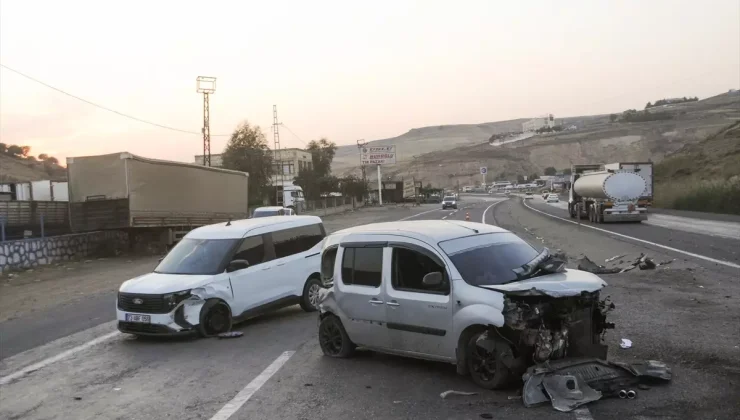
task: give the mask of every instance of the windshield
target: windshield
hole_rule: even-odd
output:
[[[276,216],[280,215],[280,214],[279,210],[263,210],[259,211],[255,211],[253,215],[253,218]]]
[[[506,232],[479,235],[440,242],[440,246],[449,257],[466,283],[477,286],[506,284],[517,280],[517,275],[513,270],[533,260],[538,254],[537,250],[514,234]]]
[[[198,275],[207,274],[214,274],[218,273],[226,255],[233,247],[239,239],[219,239],[213,240],[184,238],[180,241],[166,256],[155,269],[155,273],[170,274]]]
[[[444,201],[454,201],[455,199],[455,197],[450,196],[446,196],[444,199]]]

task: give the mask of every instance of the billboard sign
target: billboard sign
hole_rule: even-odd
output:
[[[396,164],[396,145],[390,145],[388,146],[364,146],[360,148],[361,156],[361,165],[375,165]]]
[[[403,189],[403,198],[405,198],[414,197],[416,194],[415,183],[412,178],[412,180],[404,180]]]

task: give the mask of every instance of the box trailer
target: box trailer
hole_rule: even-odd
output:
[[[181,228],[186,231],[198,226],[238,219],[248,218],[248,173],[208,167],[191,164],[145,158],[124,152],[97,156],[73,157],[67,158],[70,225],[73,232],[114,229],[145,228]]]

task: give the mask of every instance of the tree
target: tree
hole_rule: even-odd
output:
[[[616,114],[611,114],[609,118],[610,118],[610,122],[615,122],[617,119],[618,118]]]
[[[7,147],[7,153],[13,156],[22,156],[23,154],[23,149],[19,146],[15,145],[11,145]]]
[[[37,161],[36,157],[32,155],[28,155],[30,156],[26,156],[26,159],[30,161],[35,162]]]
[[[43,161],[49,158],[49,156],[47,154],[43,153],[38,155],[38,159]]]
[[[228,169],[238,170],[249,173],[249,190],[250,194],[249,203],[261,204],[270,180],[270,176],[272,172],[272,153],[269,149],[267,141],[259,126],[252,126],[246,121],[238,126],[232,134],[222,155],[223,166]]]
[[[7,144],[3,143],[0,143],[0,153],[6,153],[7,151]]]
[[[326,138],[321,138],[319,141],[313,140],[309,142],[306,149],[312,154],[313,171],[315,176],[320,177],[330,176],[331,172],[331,164],[335,155],[337,148],[336,144],[327,140]]]
[[[21,146],[22,156],[23,156],[25,157],[29,155],[31,148],[30,146]]]
[[[523,175],[517,175],[517,182],[518,184],[522,184],[525,183],[525,180]]]
[[[649,108],[653,106],[651,102],[648,102],[645,107],[645,109]]]
[[[46,157],[48,158],[44,161],[47,163],[54,165],[58,165],[59,163],[58,159],[54,157]]]
[[[544,174],[548,176],[554,176],[557,172],[556,168],[552,167],[548,167],[544,169]]]
[[[572,171],[571,168],[566,168],[562,170],[562,173],[565,175],[571,175]]]

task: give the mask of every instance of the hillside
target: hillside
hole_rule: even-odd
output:
[[[416,159],[400,157],[399,164],[385,167],[384,174],[399,177],[412,177],[441,186],[453,186],[458,182],[465,184],[480,181],[479,166],[488,166],[489,180],[501,177],[515,180],[517,174],[542,174],[545,168],[550,166],[560,169],[583,163],[650,160],[658,162],[688,145],[696,144],[740,119],[740,94],[722,94],[704,100],[661,107],[659,111],[671,114],[671,120],[628,123],[611,122],[608,115],[589,116],[565,118],[564,125],[576,125],[578,130],[537,135],[524,140],[499,146],[493,146],[480,135],[464,138],[465,132],[472,133],[471,126],[458,126],[455,145],[435,132],[445,132],[439,127],[428,127],[417,131],[420,135],[412,137],[411,132],[385,142],[396,142],[398,149],[415,150]],[[418,153],[426,148],[420,144],[433,144],[437,149],[424,154]],[[510,127],[520,124],[522,120],[507,122]],[[357,159],[357,147],[353,147],[353,160]],[[492,126],[498,123],[491,123],[480,126]],[[354,171],[358,170],[355,162]]]
[[[740,214],[740,121],[697,143],[688,145],[667,157],[655,167],[656,204],[662,207],[701,211]]]
[[[518,119],[506,121],[465,125],[449,125],[415,128],[402,135],[392,138],[370,141],[368,145],[376,146],[391,145],[397,145],[397,161],[400,165],[404,162],[412,161],[414,156],[424,153],[454,149],[458,147],[474,145],[488,140],[492,135],[521,129],[521,123],[528,119]],[[355,172],[359,164],[359,154],[356,145],[339,146],[332,164],[333,171],[339,175]]]
[[[43,162],[36,161],[32,161],[3,154],[0,154],[0,182],[19,182],[43,180],[63,181],[67,178],[66,168],[56,165],[46,167]]]

